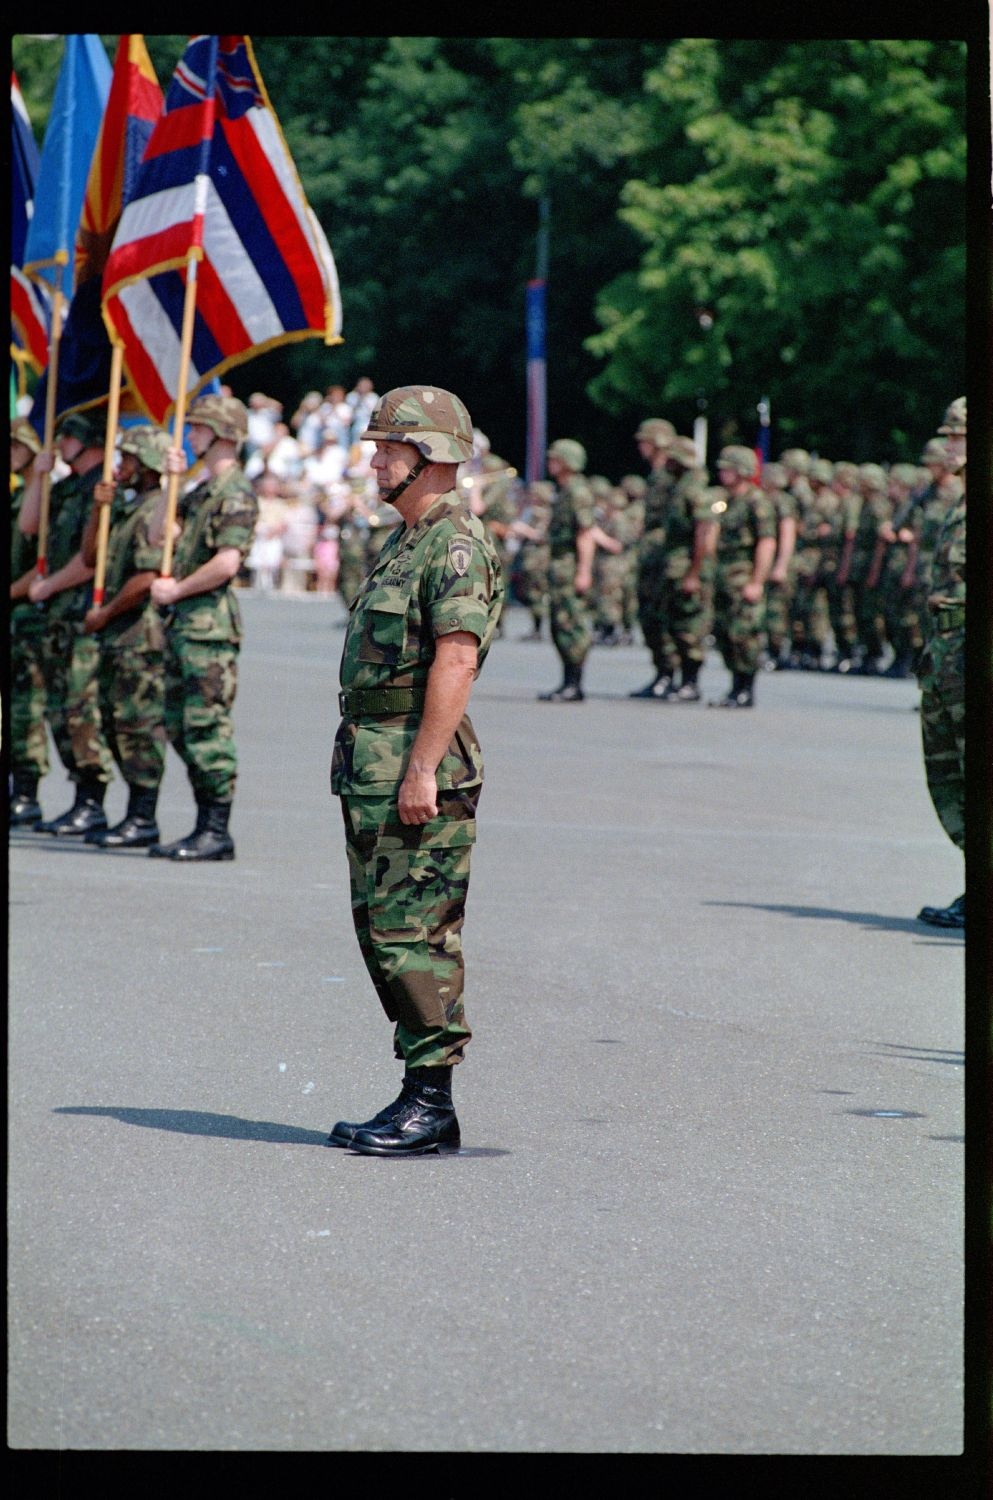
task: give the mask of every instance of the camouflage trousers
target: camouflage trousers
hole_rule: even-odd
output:
[[[94,637],[80,634],[77,624],[70,622],[56,622],[49,625],[41,641],[41,663],[46,689],[46,713],[59,756],[73,783],[79,783],[83,778],[109,783],[113,777],[113,760],[104,736],[99,706],[97,679],[99,648]]]
[[[828,608],[824,585],[820,572],[820,554],[806,549],[797,557],[795,579],[790,609],[792,645],[800,652],[821,652],[826,642],[829,627]]]
[[[164,721],[168,739],[183,760],[197,802],[232,802],[238,768],[231,713],[237,690],[238,645],[234,643],[194,640],[173,629],[168,632],[164,661]]]
[[[964,774],[965,746],[964,630],[936,635],[925,649],[922,664],[923,672],[921,710],[922,740],[927,787],[939,821],[952,842],[964,851],[965,778]]]
[[[50,769],[46,719],[47,698],[40,635],[15,635],[11,639],[10,746],[10,768],[13,773],[35,777],[40,780]]]
[[[766,606],[764,596],[753,604],[744,598],[743,589],[751,577],[753,569],[750,559],[718,566],[715,582],[713,631],[715,642],[729,671],[753,675],[758,669],[766,639],[764,623]]]
[[[159,788],[165,768],[167,738],[164,717],[164,674],[162,653],[101,643],[98,673],[98,689],[104,734],[127,786],[152,790]]]
[[[565,666],[579,667],[583,665],[592,643],[592,628],[589,606],[584,596],[577,594],[574,585],[576,563],[573,554],[552,559],[549,569],[549,603],[552,639],[557,653]]]
[[[785,583],[769,582],[766,588],[766,608],[765,625],[767,636],[767,649],[772,660],[778,660],[790,647],[792,639],[792,608],[795,590],[793,581],[787,576]]]
[[[886,636],[892,646],[897,658],[913,659],[918,655],[923,644],[923,640],[917,595],[913,587],[902,587],[899,577],[888,571],[883,577],[881,589],[881,606]]]
[[[669,625],[669,593],[666,576],[666,555],[662,539],[647,534],[639,545],[636,584],[638,604],[638,619],[645,644],[649,650],[657,673],[671,673],[675,668],[678,658]]]
[[[549,550],[547,544],[524,543],[517,556],[514,569],[515,591],[520,601],[529,611],[536,622],[546,619],[548,611],[548,584]]]
[[[438,815],[426,825],[406,825],[399,821],[395,787],[380,795],[341,797],[350,880],[352,915],[361,953],[387,1018],[394,1024],[394,1053],[410,1067],[451,1065],[460,1061],[472,1034],[463,1007],[464,969],[461,941],[480,786],[438,794]]]
[[[852,582],[852,607],[855,619],[858,643],[862,648],[866,659],[875,661],[882,653],[885,631],[882,592],[879,586],[870,587],[864,579]]]
[[[602,630],[622,629],[625,624],[625,597],[629,571],[627,558],[622,554],[617,555],[599,554],[594,575],[594,596],[593,606],[595,627]]]

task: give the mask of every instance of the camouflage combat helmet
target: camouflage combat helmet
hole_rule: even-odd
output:
[[[664,447],[669,445],[676,436],[676,430],[672,423],[666,419],[658,418],[650,418],[642,421],[634,435],[636,441],[652,442],[657,447]]]
[[[640,499],[645,495],[647,488],[647,481],[642,475],[624,475],[621,481],[621,486],[630,499]]]
[[[948,449],[943,439],[939,438],[932,438],[926,444],[921,455],[921,463],[925,465],[933,463],[947,465],[949,457]]]
[[[247,411],[243,403],[235,397],[216,394],[197,395],[186,412],[186,424],[201,424],[211,429],[218,438],[241,444],[247,439],[248,432]]]
[[[573,439],[558,439],[551,444],[547,451],[547,457],[558,457],[573,473],[582,473],[585,469],[587,461],[587,454],[581,443]]]
[[[917,483],[918,471],[916,465],[901,462],[893,465],[889,475],[890,480],[908,488],[913,488]]]
[[[946,411],[943,424],[937,429],[940,435],[966,435],[966,397],[958,398],[949,405]]]
[[[858,481],[863,488],[878,492],[884,492],[887,486],[887,476],[885,471],[880,465],[873,463],[865,463],[858,466]]]
[[[761,478],[762,484],[772,488],[782,488],[786,486],[788,476],[785,466],[778,462],[768,462],[763,467]]]
[[[781,453],[779,462],[798,473],[805,475],[809,472],[811,461],[809,453],[805,450],[797,448],[791,448]]]
[[[599,499],[605,499],[610,497],[613,492],[614,487],[606,476],[600,475],[588,476],[588,482],[595,497]]]
[[[56,425],[55,438],[74,437],[88,447],[102,447],[106,439],[105,417],[103,411],[84,410],[71,412],[60,418]]]
[[[119,447],[122,454],[129,453],[137,457],[143,466],[161,473],[165,472],[166,462],[166,455],[172,441],[166,432],[147,424],[137,424],[124,430],[120,438]]]
[[[828,459],[819,458],[811,464],[809,476],[810,479],[824,485],[830,485],[834,475],[834,466]]]
[[[40,437],[27,419],[21,418],[13,422],[10,429],[10,443],[19,443],[28,448],[34,454],[40,453],[42,444]]]
[[[834,466],[833,482],[852,487],[857,483],[859,475],[859,466],[851,461],[842,460],[836,462]]]
[[[669,448],[668,457],[687,470],[700,466],[696,445],[692,438],[677,435],[673,440]]]
[[[451,392],[431,386],[409,385],[392,389],[381,397],[369,420],[368,428],[361,436],[364,441],[391,441],[411,444],[429,462],[460,464],[474,456],[473,428],[466,406]]]
[[[731,445],[720,450],[717,463],[718,470],[728,469],[738,474],[741,478],[750,479],[754,477],[757,465],[756,455],[753,450],[742,445]]]

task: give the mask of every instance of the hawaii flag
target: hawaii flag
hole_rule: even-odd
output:
[[[163,426],[179,395],[185,271],[190,256],[197,258],[197,292],[187,395],[198,390],[222,371],[273,347],[316,335],[330,344],[340,342],[341,309],[336,270],[327,240],[307,201],[263,85],[248,36],[193,36],[173,76],[162,115],[151,134],[131,200],[124,209],[103,278],[103,316],[111,337],[123,344],[125,368],[135,399],[153,421]]]

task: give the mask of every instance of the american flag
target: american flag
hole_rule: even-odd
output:
[[[328,242],[305,196],[266,93],[248,36],[193,36],[173,76],[162,115],[149,140],[133,195],[123,212],[103,278],[103,314],[112,337],[123,343],[125,367],[135,398],[155,423],[164,423],[179,397],[185,269],[192,253],[197,258],[197,295],[187,394],[201,389],[222,371],[268,349],[302,338],[320,336],[328,343],[340,342],[341,308],[336,269]]]

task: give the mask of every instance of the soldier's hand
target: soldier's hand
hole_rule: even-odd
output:
[[[83,634],[90,635],[100,631],[106,622],[104,609],[99,606],[92,606],[85,615],[82,627]]]
[[[764,592],[764,585],[749,580],[742,588],[742,595],[745,600],[750,603],[757,603],[762,599]]]
[[[437,783],[435,774],[430,772],[419,772],[409,768],[400,786],[398,801],[398,808],[401,821],[405,824],[422,824],[428,822],[437,815]]]
[[[28,596],[31,601],[35,603],[42,602],[49,597],[49,592],[46,579],[42,577],[36,577],[29,586],[28,591]]]
[[[55,454],[50,450],[42,449],[35,457],[33,467],[35,473],[40,474],[51,472],[54,467],[55,461]]]
[[[168,473],[182,474],[186,472],[188,466],[184,449],[171,447],[167,450],[166,459],[166,469]]]
[[[169,606],[176,602],[179,595],[179,586],[177,580],[170,576],[156,578],[152,582],[150,591],[152,600],[156,605]]]
[[[577,594],[584,594],[590,590],[592,586],[592,570],[585,568],[577,568],[574,580],[574,589]]]
[[[115,493],[115,487],[113,483],[101,481],[94,488],[93,494],[95,503],[99,506],[104,507],[109,506],[113,501]]]
[[[691,574],[685,574],[681,582],[681,587],[682,591],[688,594],[694,594],[700,591],[701,583],[700,578]]]

